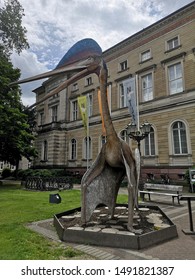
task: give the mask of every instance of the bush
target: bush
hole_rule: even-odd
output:
[[[68,173],[66,173],[66,171],[62,169],[28,169],[24,170],[19,170],[18,173],[18,178],[23,181],[25,181],[27,177],[33,177],[31,176],[40,177],[55,177],[53,178],[60,177],[71,177],[71,182],[74,184],[80,184],[82,176],[80,175],[72,175]]]
[[[22,179],[21,180],[25,181],[27,177],[32,176],[33,176],[33,169],[27,169],[25,170],[19,170],[18,173],[18,178]]]
[[[18,177],[22,180],[26,180],[27,177],[35,176],[38,177],[48,177],[52,176],[52,172],[50,170],[42,169],[28,169],[24,170],[19,170],[18,173]]]
[[[32,176],[41,177],[51,177],[52,175],[52,174],[51,170],[43,169],[39,169],[35,170],[32,171],[34,171]]]
[[[185,177],[184,177],[187,182],[188,188],[189,186],[189,191],[191,192],[192,191],[191,188],[191,183],[190,178],[189,169],[187,169],[185,175]],[[193,184],[193,188],[195,191],[195,184]],[[193,169],[195,169],[195,166],[190,167]]]
[[[4,168],[2,171],[2,178],[4,179],[11,176],[11,172],[12,173],[10,168]]]
[[[62,169],[27,169],[25,170],[19,170],[18,173],[18,177],[22,180],[26,180],[26,178],[31,176],[42,177],[63,177],[67,176],[66,172]]]

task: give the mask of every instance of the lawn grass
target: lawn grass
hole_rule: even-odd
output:
[[[20,185],[4,185],[0,187],[0,260],[40,260],[38,259],[46,260],[52,260],[77,258],[78,255],[82,260],[82,253],[71,248],[63,249],[60,243],[51,241],[32,231],[25,226],[27,223],[52,218],[54,214],[75,208],[80,206],[80,191],[75,189],[59,192],[63,201],[59,204],[49,204],[49,194],[57,192],[50,192],[30,191],[22,189]],[[117,202],[120,203],[127,203],[127,195],[119,195]]]

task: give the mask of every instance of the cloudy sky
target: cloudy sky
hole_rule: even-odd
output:
[[[24,9],[25,16],[23,19],[23,25],[28,30],[27,37],[31,48],[23,51],[19,56],[13,53],[12,60],[14,66],[20,68],[23,78],[38,74],[55,68],[59,61],[73,44],[84,38],[92,38],[96,40],[102,48],[104,52],[107,49],[162,18],[193,1],[185,0],[172,1],[168,0],[74,0],[19,0]],[[21,86],[22,90],[22,100],[25,105],[31,105],[35,100],[35,94],[31,91],[42,84],[39,82],[33,82]]]

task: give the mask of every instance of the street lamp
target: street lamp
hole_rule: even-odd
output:
[[[141,140],[142,140],[146,137],[147,137],[150,132],[151,128],[151,124],[148,122],[146,121],[141,125],[139,130],[137,130],[136,125],[135,123],[129,123],[126,128],[127,132],[127,135],[134,140],[137,141],[138,147],[140,154],[141,154],[140,148],[140,144]]]
[[[151,127],[152,125],[146,121],[140,126],[139,130],[137,130],[137,127],[135,123],[129,123],[126,128],[127,134],[129,137],[136,141],[137,141],[137,143],[140,154],[141,156],[140,144],[141,140],[142,140],[149,135],[150,131],[151,131]],[[141,190],[143,190],[143,187],[144,183],[142,179],[141,173],[141,169],[140,171],[139,188]]]

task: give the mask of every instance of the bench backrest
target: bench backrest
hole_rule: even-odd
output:
[[[154,190],[164,190],[175,191],[182,192],[183,190],[183,186],[177,185],[173,185],[157,184],[153,184],[145,183],[144,185],[144,189],[151,190],[149,189]]]

